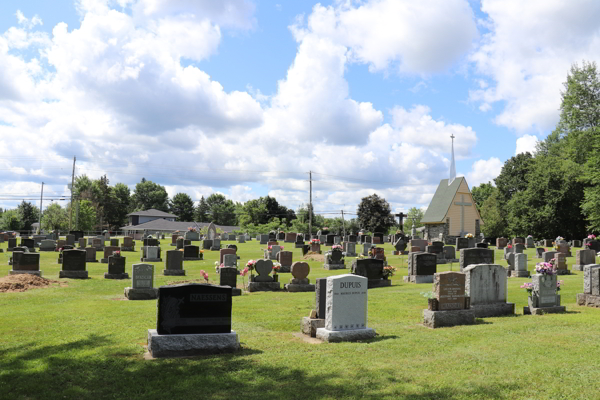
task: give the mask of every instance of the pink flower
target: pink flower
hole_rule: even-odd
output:
[[[248,273],[249,269],[250,268],[246,267],[240,272],[240,275],[244,277]]]
[[[207,273],[203,270],[201,270],[200,273],[202,275],[206,282],[210,281],[209,280],[209,277]]]

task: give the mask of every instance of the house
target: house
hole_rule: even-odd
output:
[[[127,214],[129,226],[134,226],[146,223],[154,220],[163,219],[167,221],[175,221],[178,216],[169,213],[154,209],[149,209],[149,210],[133,212],[134,213]]]
[[[163,218],[153,219],[153,220],[136,225],[129,225],[119,228],[126,234],[140,240],[144,232],[153,233],[171,233],[178,231],[183,233],[187,231],[188,227],[194,227],[200,230],[206,226],[210,225],[210,223],[192,222],[184,222],[169,220]],[[215,225],[215,227],[225,233],[230,233],[239,230],[239,226],[227,226]]]
[[[430,240],[438,240],[440,233],[450,243],[457,237],[463,237],[468,233],[478,236],[480,234],[483,223],[472,196],[465,178],[463,177],[457,177],[448,184],[449,179],[443,179],[440,183],[421,221],[424,225],[424,238]]]

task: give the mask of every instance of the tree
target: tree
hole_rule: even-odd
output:
[[[493,193],[495,189],[491,182],[483,183],[478,186],[472,187],[471,193],[476,204],[477,209],[480,211],[486,199]]]
[[[224,195],[217,193],[213,193],[205,200],[210,210],[209,214],[211,219],[215,224],[229,226],[234,226],[237,222],[237,216],[235,212],[235,205],[232,200],[227,199]]]
[[[420,222],[424,215],[424,211],[416,207],[412,207],[408,212],[403,227],[404,233],[408,234],[412,231],[413,221],[414,217],[415,228],[418,228],[424,225]]]
[[[64,230],[68,229],[68,217],[65,209],[64,209],[57,203],[53,203],[43,212],[42,221],[42,225],[43,229],[48,231],[55,230]]]
[[[36,206],[29,202],[23,200],[21,204],[17,207],[17,211],[22,224],[20,229],[25,230],[32,230],[32,223],[38,222],[39,216],[39,210]]]
[[[391,214],[391,209],[389,203],[384,199],[375,194],[362,198],[357,210],[358,221],[362,229],[372,232],[387,232],[389,228],[395,224],[394,218]]]
[[[96,211],[91,201],[87,200],[81,200],[79,204],[79,229],[86,231],[90,231],[95,229],[96,224]]]
[[[20,216],[17,210],[5,210],[2,215],[2,218],[0,218],[0,229],[5,230],[13,231],[17,231],[21,229],[22,225],[22,220],[21,222]]]
[[[171,210],[170,212],[178,216],[176,221],[190,222],[194,220],[194,203],[192,199],[188,194],[184,193],[177,193],[173,198],[171,202]]]
[[[531,169],[533,161],[532,155],[528,152],[524,153],[521,153],[511,158],[505,162],[500,174],[494,181],[499,192],[499,195],[502,203],[508,202],[515,193],[526,190],[528,186],[527,174]]]
[[[129,187],[122,183],[118,183],[113,187],[111,200],[116,203],[116,207],[111,209],[111,215],[104,215],[108,223],[118,228],[127,222],[127,215],[130,211],[131,203],[131,196]]]
[[[195,221],[200,222],[209,222],[208,219],[209,219],[208,214],[210,210],[210,208],[206,202],[206,201],[203,196],[202,196],[196,209],[195,214]]]
[[[260,198],[247,201],[241,208],[238,213],[239,223],[240,227],[245,227],[251,224],[255,225],[259,225],[265,222],[264,216],[268,214],[266,204]]]
[[[502,208],[500,207],[499,194],[498,190],[494,188],[491,193],[483,203],[481,207],[481,216],[485,223],[482,226],[481,230],[487,238],[495,238],[502,237],[507,235],[507,223]]]
[[[166,189],[162,186],[151,181],[148,181],[142,178],[141,182],[136,185],[132,198],[132,202],[134,210],[142,210],[155,209],[166,212],[169,212],[169,198]]]

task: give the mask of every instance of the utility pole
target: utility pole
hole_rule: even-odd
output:
[[[309,242],[312,238],[312,171],[309,171]]]
[[[346,234],[345,227],[344,215],[344,211],[342,208],[341,213],[342,217],[343,231],[343,235],[345,238]]]
[[[41,233],[41,224],[42,210],[43,192],[44,182],[42,182],[41,187],[40,203],[39,218],[38,222],[39,224],[39,228],[38,226],[39,232],[37,233]]]
[[[71,187],[71,203],[70,207],[69,226],[69,231],[71,231],[72,227],[72,222],[73,206],[74,208],[73,201],[74,179],[75,167],[76,158],[74,155],[73,162],[72,178]]]

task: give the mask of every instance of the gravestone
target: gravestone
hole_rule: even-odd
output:
[[[199,246],[191,245],[186,245],[188,246],[184,246],[183,256],[183,260],[186,261],[190,261],[201,260],[203,259]]]
[[[94,247],[87,247],[83,249],[86,253],[86,263],[94,262],[93,263],[98,262],[98,260],[96,258],[97,249]]]
[[[521,243],[517,243],[513,245],[513,253],[517,254],[521,254],[523,253],[525,249],[525,245]]]
[[[513,269],[509,271],[509,277],[529,277],[530,274],[527,268],[527,262],[528,258],[527,254],[513,254]]]
[[[28,238],[21,238],[21,246],[26,247],[32,252],[36,251],[35,250],[35,243],[34,239]]]
[[[119,241],[116,237],[115,239],[110,239],[110,246],[115,247],[119,247]]]
[[[176,250],[168,250],[164,253],[166,253],[165,264],[165,268],[163,271],[163,275],[168,276],[185,276],[186,272],[183,268],[183,252]]]
[[[446,259],[444,257],[444,246],[442,242],[432,242],[432,245],[430,245],[426,246],[425,251],[425,252],[433,254],[435,254],[437,258],[437,263],[440,264],[444,264],[446,263]]]
[[[221,248],[221,239],[216,238],[214,239],[213,240],[212,245],[210,250],[213,251],[219,251]]]
[[[376,334],[374,330],[367,327],[368,301],[367,278],[349,274],[333,276],[327,279],[327,285],[326,302],[327,312],[325,318],[325,327],[317,329],[316,336],[317,338],[327,342],[335,342],[359,340],[364,340],[373,338]]]
[[[143,239],[142,243],[144,247],[148,247],[150,246],[155,247],[159,247],[160,245],[160,243],[158,239],[150,237]]]
[[[533,238],[534,237],[528,236],[525,243],[527,248],[535,248],[535,243]]]
[[[583,271],[585,265],[596,264],[596,252],[592,250],[586,249],[588,250],[576,250],[576,264],[572,265],[572,269],[578,271]]]
[[[223,259],[224,255],[228,254],[232,255],[236,255],[236,250],[227,248],[226,249],[222,249],[220,250],[219,259],[219,264],[223,264]]]
[[[69,234],[67,234],[66,237],[66,244],[69,245],[74,246],[75,244],[75,235]]]
[[[284,232],[279,232],[277,235],[277,240],[285,241],[286,233]]]
[[[15,238],[10,238],[6,241],[8,242],[8,246],[7,251],[9,252],[13,251],[14,248],[17,247],[17,239]]]
[[[216,228],[214,222],[211,222],[208,227],[207,230],[207,239],[212,240],[216,239],[217,237],[217,233]]]
[[[408,271],[407,276],[404,277],[404,282],[417,283],[433,283],[433,277],[437,270],[437,257],[435,254],[423,252],[410,253],[407,261],[408,263]]]
[[[483,242],[479,242],[481,243],[477,243],[475,247],[478,248],[485,248],[487,249],[489,247],[488,244],[489,243]]]
[[[121,247],[121,251],[134,252],[135,250],[135,242],[133,238],[129,236],[125,236],[123,239],[123,243]]]
[[[180,237],[183,238],[181,235],[177,234],[172,234],[171,239],[170,247],[171,246],[176,246],[177,244],[177,242]]]
[[[211,249],[213,244],[213,240],[204,239],[203,242],[203,249],[205,250],[209,250]],[[177,244],[178,249],[180,241],[178,239]],[[181,248],[183,248],[183,241],[181,241]]]
[[[279,273],[287,273],[291,272],[291,269],[293,261],[293,252],[289,251],[280,251],[277,255],[277,259],[278,261],[281,265]]]
[[[311,292],[315,291],[315,284],[310,284],[310,280],[306,277],[310,274],[310,268],[309,264],[305,262],[300,261],[292,264],[291,269],[291,273],[293,277],[284,287],[288,292]]]
[[[93,238],[92,241],[92,247],[94,247],[99,250],[102,250],[104,247],[104,243],[102,239],[97,238]],[[57,245],[58,247],[58,242]]]
[[[572,247],[580,247],[582,246],[582,242],[579,240],[573,240],[572,243]]]
[[[71,249],[63,250],[62,255],[62,269],[59,273],[59,278],[84,279],[88,279],[88,272],[86,269],[86,256],[87,254],[85,250]]]
[[[531,296],[529,296],[528,301],[529,306],[524,308],[524,315],[532,314],[533,315],[539,315],[547,313],[554,313],[566,311],[566,307],[560,305],[560,295],[557,295],[557,275],[534,274],[532,277],[533,289]]]
[[[302,234],[298,234],[296,235],[295,244],[295,248],[302,248],[304,245],[304,238]]]
[[[433,288],[434,298],[429,300],[429,309],[423,310],[423,317],[424,325],[432,328],[436,328],[450,326],[474,324],[476,319],[474,313],[469,307],[469,299],[465,295],[466,274],[458,272],[447,271],[434,274],[434,281]],[[471,250],[475,249],[462,249],[461,252]]]
[[[583,306],[600,307],[600,264],[588,264],[584,266],[584,288],[583,293],[577,294],[577,304]]]
[[[315,290],[315,309],[311,311],[311,315],[308,317],[303,317],[302,322],[302,332],[311,337],[316,337],[316,332],[318,328],[325,328],[326,302],[327,279],[325,278],[316,279]]]
[[[360,253],[364,256],[369,256],[369,250],[374,246],[370,243],[364,243],[362,247],[362,252]]]
[[[515,307],[514,303],[507,303],[507,272],[505,268],[499,265],[487,264],[471,265],[464,270],[466,277],[465,285],[466,289],[465,294],[470,297],[470,305],[476,317],[480,318],[501,316],[514,314]]]
[[[542,255],[545,251],[545,249],[540,247],[538,248],[536,248],[536,258],[542,258]]]
[[[556,273],[558,275],[565,275],[570,274],[566,261],[566,256],[564,253],[558,252],[555,255],[556,263],[555,261]]]
[[[273,244],[274,245],[270,245],[268,249],[264,251],[264,258],[266,259],[273,260],[277,260],[277,256],[281,249],[281,246]]]
[[[521,237],[514,237],[512,241],[513,247],[516,244],[525,244],[525,238]]]
[[[356,251],[356,244],[352,242],[344,242],[343,247],[343,252],[345,257],[355,257],[357,256]]]
[[[121,255],[110,255],[108,258],[108,272],[104,274],[104,279],[129,279],[129,275],[125,271],[126,261],[126,257],[122,257]]]
[[[86,247],[86,239],[84,238],[79,238],[78,241],[78,245],[80,249],[82,249]]]
[[[237,269],[237,262],[238,258],[237,255],[233,254],[226,254],[224,255],[223,256],[223,261],[222,265],[225,267],[233,267]],[[218,270],[220,274],[220,267]]]
[[[269,235],[265,235],[261,234],[259,237],[260,244],[263,245],[268,243],[269,239]]]
[[[395,252],[394,250],[393,255],[407,254],[406,253],[405,251],[407,246],[406,240],[404,237],[400,237],[394,244]]]
[[[46,251],[55,251],[56,247],[56,243],[54,240],[50,240],[46,239],[40,242],[39,252]]]
[[[494,250],[490,249],[473,248],[469,248],[460,250],[460,258],[459,263],[460,267],[460,271],[463,271],[467,267],[472,264],[494,264]]]
[[[13,254],[12,270],[8,271],[10,275],[21,274],[28,274],[35,275],[41,277],[42,275],[42,271],[40,271],[40,253],[26,252],[14,251]]]
[[[130,300],[145,300],[156,299],[158,295],[158,289],[153,287],[154,264],[140,264],[142,263],[132,265],[132,287],[126,287],[124,291],[124,296]]]
[[[108,263],[108,257],[112,255],[113,255],[114,252],[119,251],[120,251],[120,248],[116,246],[105,246],[104,249],[103,258],[99,261],[102,263]]]
[[[273,262],[270,260],[257,260],[254,268],[256,273],[259,275],[255,276],[251,276],[251,281],[248,285],[248,292],[265,291],[276,291],[280,290],[280,283],[276,281],[274,277],[270,275],[272,271],[273,266]]]
[[[187,230],[184,235],[184,239],[192,241],[198,241],[200,240],[199,236],[199,232],[192,230]]]
[[[222,267],[219,272],[220,286],[228,286],[232,288],[232,296],[239,296],[242,294],[241,289],[237,288],[237,277],[239,274],[237,268],[233,267]],[[232,255],[226,255],[230,257]]]
[[[456,238],[456,242],[455,245],[456,251],[460,251],[460,250],[465,248],[469,248],[469,242],[467,238]]]
[[[160,247],[156,246],[143,246],[142,249],[142,256],[140,261],[145,262],[161,262],[162,260],[161,255],[161,251]]]
[[[288,243],[295,243],[297,234],[296,233],[288,232],[285,236],[284,241]]]
[[[428,241],[427,240],[419,239],[413,239],[409,241],[409,246],[412,250],[413,247],[418,247],[420,252],[421,251],[424,252],[427,245],[428,245]]]
[[[346,268],[345,264],[345,260],[343,252],[339,249],[330,249],[325,255],[325,261],[323,267],[324,269],[329,270],[345,269]]]
[[[235,352],[240,348],[236,332],[231,330],[232,292],[232,287],[193,283],[159,287],[157,329],[148,329],[148,349],[151,355],[155,358],[203,355],[208,354]]]
[[[357,242],[357,236],[355,235],[348,235],[348,242],[355,243]]]
[[[77,231],[73,230],[75,231],[71,231],[68,233],[74,236],[74,241],[78,241],[79,239],[84,238],[84,232],[82,231]]]
[[[446,262],[454,263],[455,262],[459,262],[459,259],[456,258],[456,254],[455,247],[453,246],[444,246],[443,250],[444,252],[444,257],[446,260]]]
[[[243,235],[239,235],[237,238],[237,242],[241,244],[246,242],[246,237]]]
[[[372,258],[385,261],[386,260],[384,248],[380,247],[372,247],[371,250]]]
[[[503,238],[497,238],[496,241],[496,246],[499,250],[503,249],[507,246],[508,242],[508,240],[507,239],[502,237]]]
[[[368,288],[373,288],[391,286],[391,281],[387,275],[384,268],[384,261],[370,258],[364,259],[357,259],[353,261],[351,270],[352,274],[362,276],[367,278]]]

